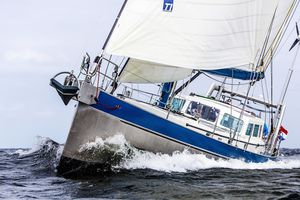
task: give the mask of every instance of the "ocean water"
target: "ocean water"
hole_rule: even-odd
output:
[[[211,160],[202,155],[192,154],[187,151],[173,153],[173,155],[159,154],[137,150],[128,143],[121,134],[106,140],[98,139],[94,142],[82,146],[81,151],[96,151],[101,157],[101,152],[109,152],[114,158],[110,170],[96,174],[92,177],[84,177],[67,179],[56,174],[56,167],[64,147],[48,138],[38,138],[37,145],[29,149],[0,149],[0,198],[13,199],[89,199],[93,198],[108,199],[300,199],[300,149],[282,149],[282,156],[279,161],[271,161],[264,163],[245,163],[239,160]]]

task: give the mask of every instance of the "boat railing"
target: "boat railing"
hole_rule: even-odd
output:
[[[122,72],[119,70],[124,64],[124,58],[120,63],[112,61],[112,57],[107,58],[102,55],[96,63],[100,63],[99,69],[97,66],[91,69],[89,73],[81,73],[88,76],[89,76],[92,84],[102,90],[108,92],[110,91],[110,87],[114,87],[117,82],[117,92],[119,97],[133,99],[137,101],[142,102],[153,105],[158,105],[160,102],[160,95],[153,93],[134,88],[129,86],[125,83],[118,83],[118,78]],[[84,70],[83,66],[81,70]],[[85,62],[85,57],[84,60]]]
[[[221,137],[221,138],[229,140],[230,138],[231,137],[225,136],[216,132],[210,131],[206,129],[204,129],[200,127],[192,125],[193,124],[186,123],[187,128],[188,127],[191,127],[198,130],[203,131],[205,131],[207,134],[207,136],[214,137],[214,136]],[[233,141],[235,141],[236,144],[241,143],[245,145],[244,149],[245,148],[246,150],[248,145],[256,147],[264,147],[265,145],[266,144],[252,143],[248,141],[244,141],[237,138],[234,138]]]
[[[253,132],[249,135],[247,140],[245,141],[246,138],[242,139],[241,140],[241,136],[246,134],[245,131],[246,131],[244,126],[247,125],[242,121],[239,128],[233,127],[229,128],[231,127],[220,126],[220,120],[218,119],[223,119],[226,113],[222,114],[218,114],[218,115],[215,121],[208,121],[204,119],[201,118],[201,116],[186,115],[184,112],[182,112],[183,116],[196,120],[197,120],[198,124],[197,126],[190,124],[185,125],[188,126],[195,128],[199,130],[205,130],[208,136],[212,137],[217,136],[221,137],[224,139],[232,139],[233,145],[237,145],[239,144],[244,145],[244,149],[248,149],[248,145],[258,147],[263,147],[266,145],[263,136],[262,128],[260,128],[257,136],[253,136]],[[262,144],[256,140],[254,140],[254,138],[260,139],[265,143],[263,144]],[[222,135],[221,133],[225,133],[228,135],[226,136]],[[236,130],[236,135],[234,138],[234,133]],[[253,141],[257,141],[255,142],[253,144]]]
[[[100,59],[99,63],[101,63],[101,65],[99,71],[100,79],[100,83],[98,83],[101,89],[106,91],[109,87],[110,86],[117,80],[118,74],[119,69],[122,64],[122,61],[119,65],[117,62],[112,61],[112,57],[106,58],[103,56],[101,56]],[[114,67],[109,67],[112,65]],[[110,74],[111,74],[111,76],[107,75]]]
[[[134,100],[148,104],[153,105],[158,105],[159,102],[160,104],[160,95],[154,93],[148,92],[138,89],[131,87],[125,84],[121,84],[121,85],[123,88],[122,93],[118,95],[124,98],[134,99]]]
[[[208,97],[212,96],[212,94],[214,91],[221,92],[221,95],[225,97],[225,93],[226,94],[230,95],[230,99],[240,101],[241,98],[242,99],[246,99],[249,101],[255,102],[256,104],[260,104],[269,108],[278,108],[278,105],[270,103],[270,102],[263,100],[262,100],[258,98],[247,96],[247,95],[235,92],[232,91],[224,88],[223,89],[221,85],[218,85],[214,84],[210,89],[207,94]],[[240,99],[238,99],[239,97]]]

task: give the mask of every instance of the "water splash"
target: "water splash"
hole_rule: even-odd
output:
[[[20,157],[27,156],[41,151],[48,152],[53,150],[57,150],[57,157],[60,157],[63,149],[63,146],[54,141],[47,137],[37,136],[36,137],[36,143],[31,148],[27,149],[18,149],[10,154],[15,154],[19,156]]]
[[[39,167],[37,168],[46,169],[53,169],[55,172],[60,158],[63,150],[63,146],[47,137],[37,136],[36,138],[36,142],[31,149],[18,149],[10,154],[18,157],[18,159],[23,159],[32,158],[33,160],[32,165]]]
[[[86,144],[82,147],[83,151],[87,149],[95,151],[95,149],[102,150],[109,148],[114,151],[114,155],[122,155],[122,159],[118,159],[119,163],[113,163],[113,168],[118,169],[149,169],[167,172],[183,172],[196,171],[201,169],[216,168],[245,169],[285,169],[300,168],[300,159],[299,155],[293,156],[283,157],[276,161],[270,161],[263,163],[247,163],[237,159],[223,160],[216,160],[208,158],[205,155],[192,153],[187,150],[180,152],[175,152],[169,156],[169,154],[155,153],[139,150],[131,146],[126,140],[123,135],[119,134],[104,140],[98,138],[93,142]]]
[[[180,152],[175,152],[169,156],[169,154],[155,153],[139,150],[130,145],[130,144],[121,133],[103,140],[102,138],[97,138],[93,141],[81,146],[79,153],[87,155],[99,160],[104,159],[111,164],[112,170],[127,169],[131,170],[138,169],[149,169],[166,172],[186,172],[195,171],[203,169],[216,168],[241,169],[248,169],[252,170],[257,169],[287,169],[300,168],[300,154],[298,153],[280,157],[278,161],[270,161],[263,163],[247,163],[237,159],[223,160],[216,160],[207,158],[205,155],[192,153],[187,150]],[[51,162],[54,167],[58,164],[63,148],[64,147],[48,138],[38,137],[37,144],[32,149],[26,150],[18,150],[14,153],[19,155],[19,157],[34,156],[38,159],[52,160]],[[299,152],[297,151],[291,150],[287,152]]]
[[[131,158],[134,154],[135,149],[126,141],[123,135],[118,134],[113,137],[110,137],[104,140],[101,138],[96,138],[95,141],[90,142],[85,144],[80,147],[79,151],[78,156],[83,157],[87,160],[90,160],[94,162],[105,163],[109,165],[109,166],[113,166],[117,165],[124,160],[127,159]]]
[[[247,163],[243,161],[235,159],[225,160],[216,160],[207,158],[205,155],[197,154],[193,154],[186,150],[182,152],[176,152],[171,155],[163,154],[154,154],[149,152],[139,153],[135,155],[132,159],[128,159],[123,163],[120,166],[127,169],[132,169],[147,168],[160,171],[171,172],[183,172],[196,171],[201,169],[216,168],[244,169],[285,169],[300,168],[300,158],[296,159],[282,159],[278,161],[270,161],[263,163]]]

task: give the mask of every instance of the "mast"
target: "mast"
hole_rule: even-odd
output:
[[[165,108],[167,105],[169,98],[169,97],[173,91],[174,82],[167,82],[169,83],[164,83],[162,88],[160,100],[158,106],[158,107],[163,108]]]
[[[169,105],[168,112],[166,118],[167,119],[168,119],[172,108],[173,98],[174,100],[175,95],[174,91],[175,91],[177,85],[177,81],[175,81],[174,83],[173,81],[172,87],[171,96],[168,102],[168,107]]]

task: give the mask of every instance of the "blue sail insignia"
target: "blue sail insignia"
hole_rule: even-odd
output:
[[[174,0],[164,0],[163,9],[164,12],[172,12],[173,8],[173,6]]]

